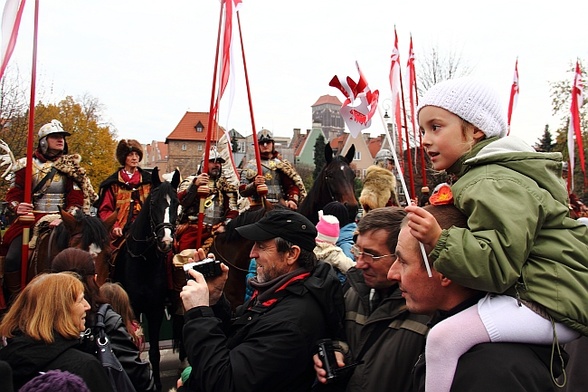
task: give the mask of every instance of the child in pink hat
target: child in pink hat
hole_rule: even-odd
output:
[[[334,215],[324,215],[322,210],[318,212],[319,216],[319,220],[316,226],[317,231],[316,244],[314,252],[318,260],[326,262],[333,266],[337,272],[341,283],[344,283],[346,278],[345,275],[348,269],[356,264],[352,259],[345,255],[342,249],[336,245],[339,235],[340,230],[339,221]]]

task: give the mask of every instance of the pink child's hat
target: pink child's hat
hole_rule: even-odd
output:
[[[321,209],[318,213],[319,217],[319,221],[316,226],[316,227],[318,233],[316,239],[318,241],[328,242],[333,244],[337,242],[339,235],[340,229],[339,224],[339,220],[335,216],[331,215],[323,215],[323,211]]]

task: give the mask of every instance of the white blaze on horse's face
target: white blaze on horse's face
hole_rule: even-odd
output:
[[[89,252],[95,259],[102,251],[101,247],[95,243],[91,243],[89,247]]]
[[[344,171],[344,165],[341,165],[340,168],[341,171]]]
[[[163,224],[164,223],[170,223],[171,225],[170,211],[171,199],[169,195],[166,195],[167,206],[164,212]],[[171,244],[173,240],[172,235],[171,229],[169,227],[165,227],[164,230],[164,234],[162,239],[162,243],[163,242],[167,244]]]

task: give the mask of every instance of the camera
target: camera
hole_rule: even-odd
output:
[[[336,360],[334,347],[332,339],[322,339],[317,342],[317,354],[323,365],[323,369],[326,371],[326,375],[327,383],[332,382],[337,376],[338,370],[338,365]]]
[[[193,269],[199,272],[203,275],[205,279],[212,278],[222,275],[222,271],[220,265],[220,261],[211,258],[207,258],[197,262],[192,262],[184,265],[183,267],[188,279],[192,279],[188,272],[189,269]]]

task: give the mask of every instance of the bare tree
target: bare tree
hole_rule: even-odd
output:
[[[472,68],[466,63],[462,56],[461,52],[451,49],[447,50],[443,50],[436,46],[432,46],[419,54],[417,64],[417,77],[418,83],[417,87],[419,96],[421,96],[432,86],[444,80],[468,75],[472,72]]]

